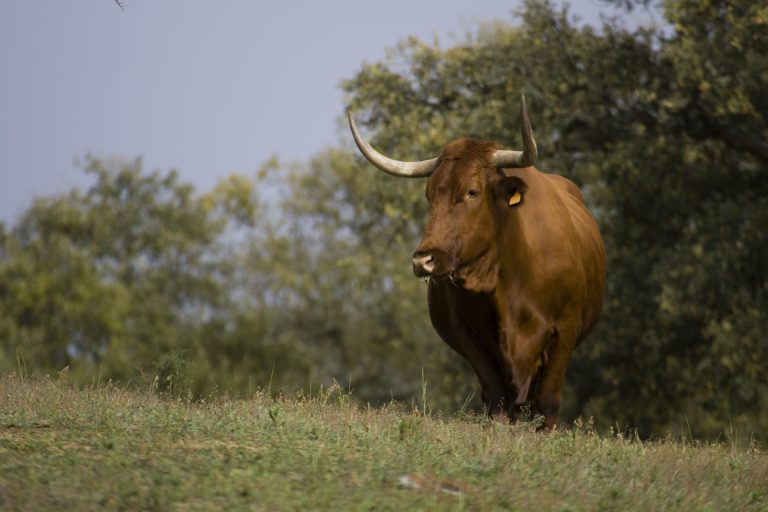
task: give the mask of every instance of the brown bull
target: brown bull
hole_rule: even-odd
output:
[[[360,135],[350,113],[349,120],[354,139],[365,158],[386,173],[403,177],[429,177],[425,191],[431,210],[422,241],[413,255],[413,270],[418,277],[429,277],[428,296],[431,323],[445,342],[470,362],[480,381],[483,401],[490,414],[500,418],[516,418],[524,404],[544,416],[546,430],[555,426],[568,362],[574,347],[589,333],[601,310],[605,276],[604,246],[596,223],[586,207],[579,189],[566,178],[541,172],[533,167],[537,152],[523,96],[521,100],[523,152],[504,150],[492,142],[464,139],[449,143],[436,158],[420,162],[402,162],[389,159],[374,150]]]

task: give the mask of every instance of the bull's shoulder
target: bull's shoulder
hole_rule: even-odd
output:
[[[540,191],[528,204],[529,210],[520,209],[520,226],[525,235],[527,244],[540,263],[535,269],[543,275],[538,277],[544,282],[550,278],[555,281],[562,279],[576,268],[602,268],[604,264],[604,248],[596,219],[590,211],[579,188],[570,180],[558,175],[532,171],[527,178],[531,181],[530,196],[536,187]],[[515,236],[513,228],[510,236]]]

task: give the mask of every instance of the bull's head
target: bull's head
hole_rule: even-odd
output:
[[[350,112],[348,118],[355,142],[368,161],[385,173],[400,177],[429,177],[426,188],[426,196],[430,204],[430,214],[422,241],[413,255],[413,272],[420,277],[448,278],[461,283],[467,288],[478,291],[489,291],[494,285],[497,268],[496,237],[506,218],[507,209],[520,206],[525,194],[525,183],[518,177],[505,174],[502,169],[527,167],[533,164],[537,156],[537,149],[529,121],[524,95],[521,100],[523,151],[502,150],[495,143],[466,139],[458,140],[445,146],[438,157],[418,162],[406,162],[393,160],[377,152],[361,137]]]

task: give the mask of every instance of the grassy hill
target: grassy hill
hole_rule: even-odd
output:
[[[152,391],[130,391],[111,385],[81,389],[68,385],[65,379],[34,379],[0,375],[0,510],[471,510],[768,510],[768,453],[753,446],[717,445],[673,440],[642,442],[622,435],[600,436],[584,425],[546,435],[534,432],[531,425],[504,426],[473,416],[438,418],[398,405],[374,409],[359,405],[340,389],[327,389],[312,397],[273,397],[261,392],[244,401],[219,397],[197,402],[165,398]]]

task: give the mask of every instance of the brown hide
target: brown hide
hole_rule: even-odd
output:
[[[488,142],[463,139],[445,146],[426,185],[430,214],[423,238],[414,255],[414,273],[430,277],[428,297],[431,322],[441,337],[470,363],[479,378],[483,400],[493,416],[515,418],[525,403],[544,416],[547,430],[555,425],[567,365],[574,347],[589,333],[601,310],[605,276],[605,254],[597,224],[585,206],[579,189],[565,178],[543,173],[534,168],[496,169],[490,159],[499,146]]]

